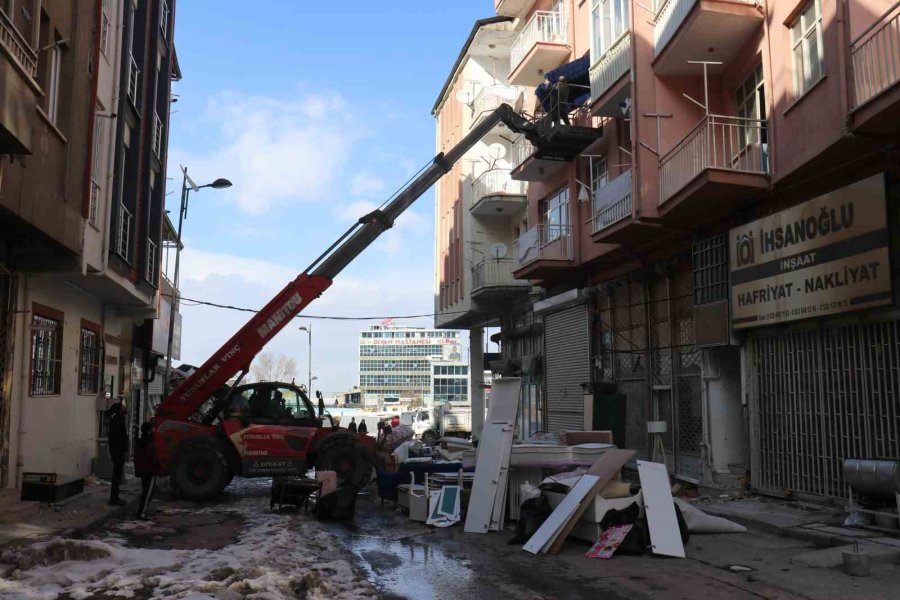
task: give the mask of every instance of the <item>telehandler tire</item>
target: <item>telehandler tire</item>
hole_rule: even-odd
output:
[[[316,470],[336,471],[339,486],[349,485],[358,490],[366,486],[372,478],[373,464],[364,445],[351,436],[334,436],[325,440],[317,453]]]
[[[212,499],[221,494],[229,481],[231,471],[228,465],[224,452],[215,443],[207,442],[188,443],[177,451],[170,473],[170,480],[172,485],[181,496],[189,500],[200,501]]]

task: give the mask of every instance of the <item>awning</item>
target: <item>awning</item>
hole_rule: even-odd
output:
[[[546,73],[544,78],[550,82],[550,87],[543,83],[536,87],[535,93],[545,110],[549,109],[547,102],[552,86],[556,84],[560,76],[564,76],[571,89],[571,97],[568,103],[571,110],[583,105],[590,97],[590,80],[589,76],[590,64],[590,56],[587,52],[583,57],[563,65]]]

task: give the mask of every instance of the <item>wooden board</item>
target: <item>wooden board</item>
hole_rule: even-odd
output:
[[[653,553],[663,555],[684,558],[685,553],[675,511],[668,473],[665,464],[643,461],[638,461],[638,468]]]
[[[503,377],[492,382],[489,407],[485,425],[493,423],[507,423],[515,426],[518,409],[521,390],[521,379],[517,377]]]
[[[514,426],[506,424],[486,424],[480,442],[476,462],[476,469],[464,529],[468,533],[486,533],[489,529],[499,482],[504,453],[503,447],[511,447]]]
[[[523,547],[523,549],[533,554],[540,552],[553,541],[554,537],[569,519],[590,489],[599,481],[598,477],[591,475],[584,475],[580,479],[557,507],[538,529]]]
[[[596,497],[609,482],[634,455],[635,450],[609,449],[590,468],[586,474],[597,477],[596,483],[588,490],[567,521],[560,526],[560,531],[549,547],[549,553],[554,554],[558,553],[565,541],[580,518]]]
[[[505,525],[505,510],[509,472],[509,463],[511,452],[511,439],[510,444],[502,448],[503,454],[499,476],[497,491],[494,501],[490,526],[490,530],[495,531],[502,530]]]

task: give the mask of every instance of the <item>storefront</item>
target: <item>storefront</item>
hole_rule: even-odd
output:
[[[745,390],[749,411],[752,486],[770,494],[834,498],[847,497],[840,470],[845,458],[900,458],[900,323],[894,298],[891,248],[894,214],[897,209],[896,189],[889,193],[884,175],[877,175],[730,231],[731,320],[735,331],[746,333],[744,346]]]

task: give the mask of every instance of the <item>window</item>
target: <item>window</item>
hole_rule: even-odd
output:
[[[32,319],[31,378],[31,396],[39,396],[56,395],[60,394],[62,351],[62,317],[53,318],[39,314],[36,309]]]
[[[108,47],[109,41],[110,21],[108,15],[108,0],[103,0],[102,5],[102,10],[100,34],[100,48],[103,55],[108,57]]]
[[[547,243],[551,242],[561,237],[568,235],[569,221],[569,192],[568,187],[564,187],[563,189],[544,201],[544,209],[542,212],[543,223],[546,227],[546,235],[542,242]]]
[[[598,158],[593,158],[591,164],[592,188],[595,193],[608,184],[608,171],[607,160],[604,156]]]
[[[60,72],[62,57],[62,51],[58,42],[46,51],[47,59],[47,86],[45,91],[47,95],[46,114],[50,121],[55,125],[57,124],[59,105]]]
[[[821,0],[811,0],[791,27],[791,36],[793,52],[793,60],[795,91],[796,95],[800,96],[810,89],[824,74],[824,68],[821,7]]]
[[[101,349],[99,328],[86,328],[83,323],[80,336],[79,379],[79,393],[86,394],[95,394],[99,392],[101,365]]]
[[[99,115],[95,115],[92,175],[89,214],[89,220],[90,224],[96,227],[98,223],[99,202],[101,189],[99,184],[100,178],[100,166],[103,161],[103,149],[104,147],[103,138],[105,122],[105,118]],[[97,112],[103,112],[104,109],[98,98],[97,105]]]
[[[746,120],[743,127],[739,129],[740,146],[742,150],[754,144],[762,143],[763,170],[767,170],[767,132],[766,123],[767,117],[762,65],[758,65],[754,71],[747,77],[742,86],[737,89],[735,93],[737,116]]]
[[[161,32],[162,32],[163,38],[167,38],[169,15],[170,17],[170,12],[167,1],[163,0],[161,4],[160,11],[160,19],[159,24]]]
[[[629,16],[629,0],[592,0],[591,17],[592,32],[591,61],[594,62],[604,55],[617,40],[630,29]]]

